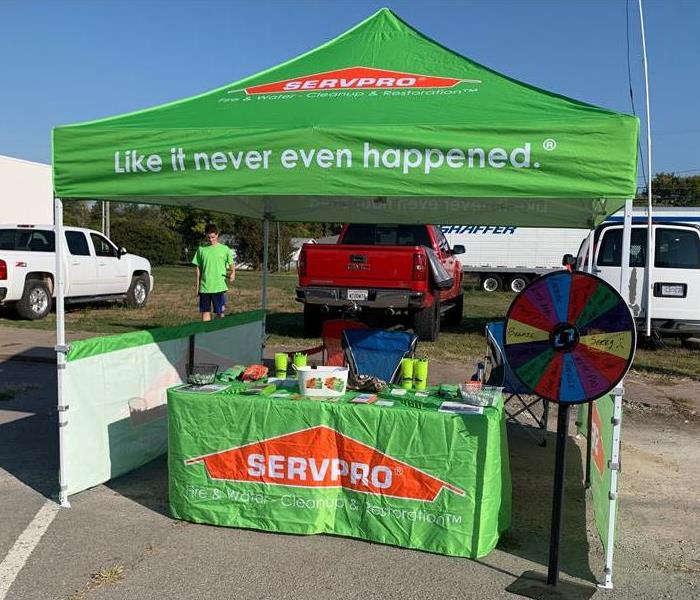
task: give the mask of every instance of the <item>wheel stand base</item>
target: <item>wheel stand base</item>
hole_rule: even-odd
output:
[[[515,581],[506,588],[505,590],[514,594],[538,600],[588,600],[596,593],[596,587],[589,585],[576,582],[560,580],[558,584],[554,586],[547,584],[547,575],[534,571],[526,571]]]

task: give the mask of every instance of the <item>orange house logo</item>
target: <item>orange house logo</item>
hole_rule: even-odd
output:
[[[304,488],[342,488],[353,491],[396,498],[433,502],[444,488],[460,496],[466,495],[463,490],[408,464],[343,434],[328,426],[320,425],[226,450],[185,460],[186,465],[203,464],[210,479],[249,483],[261,483]]]
[[[591,403],[590,408],[592,412],[591,418],[592,422],[591,439],[593,461],[597,469],[601,476],[603,475],[605,468],[605,454],[601,435],[602,427],[600,416],[597,407],[595,403]]]
[[[451,88],[462,82],[475,83],[482,83],[478,79],[462,79],[424,75],[358,66],[303,76],[271,83],[258,85],[245,88],[246,95],[273,93],[303,92],[316,91],[370,89],[368,90],[387,89],[444,88]]]

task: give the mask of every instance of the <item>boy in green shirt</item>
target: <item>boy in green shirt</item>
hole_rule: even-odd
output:
[[[235,268],[231,250],[225,245],[218,242],[219,231],[215,224],[210,223],[205,226],[205,235],[208,241],[208,245],[198,247],[192,262],[196,267],[196,293],[199,297],[199,308],[203,321],[211,320],[212,305],[218,317],[224,317],[226,298],[226,293],[228,289],[227,280],[231,282],[235,281]]]

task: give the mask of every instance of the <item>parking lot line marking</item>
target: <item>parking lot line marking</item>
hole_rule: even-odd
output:
[[[29,524],[16,540],[14,544],[0,564],[0,600],[4,600],[10,587],[25,564],[60,509],[60,505],[48,499],[45,504],[41,507]]]

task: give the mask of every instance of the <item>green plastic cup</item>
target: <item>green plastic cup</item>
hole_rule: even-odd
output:
[[[307,366],[307,354],[296,352],[293,357],[293,365],[298,368]],[[294,378],[298,377],[298,373],[294,372]]]
[[[274,358],[275,362],[275,375],[277,378],[284,379],[288,376],[287,375],[288,357],[286,353],[276,353]]]
[[[428,374],[428,359],[424,358],[420,358],[415,361],[414,368],[414,388],[418,390],[424,390],[427,388]]]
[[[415,359],[411,358],[402,358],[400,367],[401,371],[401,387],[408,390],[412,389],[413,387],[414,369]]]

